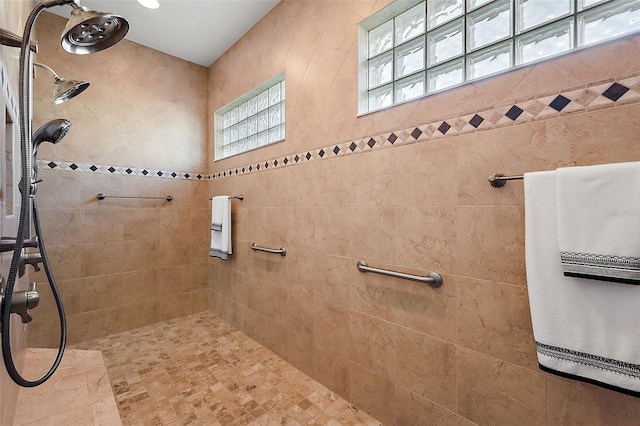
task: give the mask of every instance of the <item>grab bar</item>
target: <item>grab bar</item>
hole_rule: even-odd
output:
[[[167,201],[172,201],[173,197],[170,195],[163,197],[153,197],[131,196],[113,196],[107,195],[103,193],[99,193],[96,197],[98,200],[102,200],[106,198],[127,199],[154,199],[156,200],[163,199]]]
[[[431,287],[436,288],[440,287],[443,283],[442,276],[436,272],[431,272],[427,277],[414,275],[393,271],[371,267],[370,268],[364,260],[357,260],[357,269],[361,272],[369,272],[410,280],[417,281],[423,283],[429,284]]]
[[[275,249],[265,248],[257,246],[255,242],[251,244],[251,249],[257,251],[261,251],[270,253],[279,254],[284,257],[285,255],[286,257],[286,249],[283,247],[279,249]]]
[[[512,180],[521,180],[525,177],[521,175],[519,176],[506,176],[500,173],[496,173],[488,178],[488,180],[492,187],[497,188],[503,187],[506,183],[507,181]]]

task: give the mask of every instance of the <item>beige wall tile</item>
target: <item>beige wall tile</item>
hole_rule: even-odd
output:
[[[396,380],[398,384],[454,412],[457,410],[457,388],[456,373],[457,361],[455,345],[402,327],[396,327],[394,339],[397,354],[397,365]]]
[[[532,329],[527,290],[518,286],[459,277],[458,282],[459,298],[458,325],[458,343],[464,346],[522,366],[537,370],[538,364]]]
[[[411,281],[397,280],[396,295],[391,314],[392,321],[410,329],[453,342],[457,342],[457,296],[458,278],[452,275],[442,275],[443,283],[441,287],[433,289],[430,285]],[[427,276],[430,271],[422,271],[402,270],[420,276]]]
[[[448,410],[444,409],[436,404],[400,386],[396,385],[395,392],[395,425],[408,425],[420,426],[428,424],[441,426],[470,426],[474,424]]]
[[[510,283],[521,285],[525,285],[524,242],[524,206],[480,206],[476,207],[457,207],[457,234],[458,254],[456,259],[457,263],[457,274]]]
[[[548,121],[549,159],[549,168],[603,164],[617,162],[638,161],[640,157],[640,150],[633,141],[639,125],[631,118],[637,116],[640,106],[636,105],[627,106],[589,112],[582,114],[562,117]]]
[[[350,332],[349,328],[350,320],[350,313],[348,309],[316,298],[315,315],[315,324],[314,331],[316,348],[320,349],[324,352],[335,352],[348,359],[350,355]]]
[[[353,362],[350,363],[349,376],[350,400],[358,407],[371,415],[384,424],[393,424],[395,416],[394,407],[394,400],[395,388],[393,382],[378,374]]]
[[[349,258],[317,254],[313,277],[312,294],[316,297],[332,303],[344,306],[350,306],[350,297],[351,292],[350,288],[353,282],[359,279],[359,273],[356,269],[354,260]]]
[[[392,186],[388,198],[394,205],[405,206],[448,206],[455,205],[457,201],[456,195],[459,183],[458,178],[459,172],[455,166],[458,148],[456,143],[441,140],[428,144],[416,144],[394,148],[391,152],[397,151],[395,159],[395,179],[390,182]]]
[[[390,323],[362,314],[352,312],[350,316],[350,348],[351,360],[360,365],[390,380],[396,379],[396,364],[398,348],[394,337],[397,332],[398,327]]]
[[[350,368],[349,367],[350,363],[347,358],[332,350],[334,348],[323,345],[316,345],[314,352],[314,369],[312,375],[320,383],[324,385],[344,398],[349,399]]]
[[[478,424],[505,424],[536,425],[545,424],[545,394],[544,375],[516,365],[466,349],[458,349],[458,394],[459,414]]]
[[[547,143],[547,126],[545,122],[537,122],[501,128],[490,131],[481,131],[457,138],[458,200],[459,205],[518,204],[524,204],[523,186],[521,182],[512,182],[499,189],[492,187],[488,182],[488,177],[498,173],[506,175],[521,175],[526,172],[547,170],[547,156],[548,146],[554,143],[551,137],[551,142]]]
[[[547,424],[563,425],[584,424],[613,424],[623,426],[637,424],[640,408],[637,398],[588,384],[557,377],[550,374],[545,374],[546,382]]]
[[[397,207],[396,212],[396,264],[421,269],[429,269],[441,273],[449,273],[453,272],[457,250],[456,237],[456,228],[457,216],[455,207]]]

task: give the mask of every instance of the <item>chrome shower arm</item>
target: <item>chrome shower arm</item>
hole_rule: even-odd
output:
[[[46,65],[41,63],[37,62],[34,61],[33,65],[40,68],[45,69],[54,79],[57,82],[61,80],[60,78],[54,70]]]

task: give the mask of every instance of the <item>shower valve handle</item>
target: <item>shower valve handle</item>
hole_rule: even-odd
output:
[[[11,299],[11,312],[20,315],[22,323],[26,324],[33,320],[32,316],[29,314],[29,310],[38,306],[40,300],[40,296],[36,289],[37,285],[36,281],[29,284],[29,290],[14,292]],[[4,304],[5,300],[4,295],[0,295],[0,305]],[[4,277],[0,275],[0,280],[4,283]]]

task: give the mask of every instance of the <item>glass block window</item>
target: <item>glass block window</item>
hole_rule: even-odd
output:
[[[397,0],[359,25],[360,64],[359,109],[360,114],[385,108],[474,80],[565,53],[572,50],[632,33],[640,29],[640,0]]]
[[[271,79],[222,108],[215,113],[215,159],[217,160],[238,154],[280,141],[285,140],[285,85],[284,74],[280,74]]]

